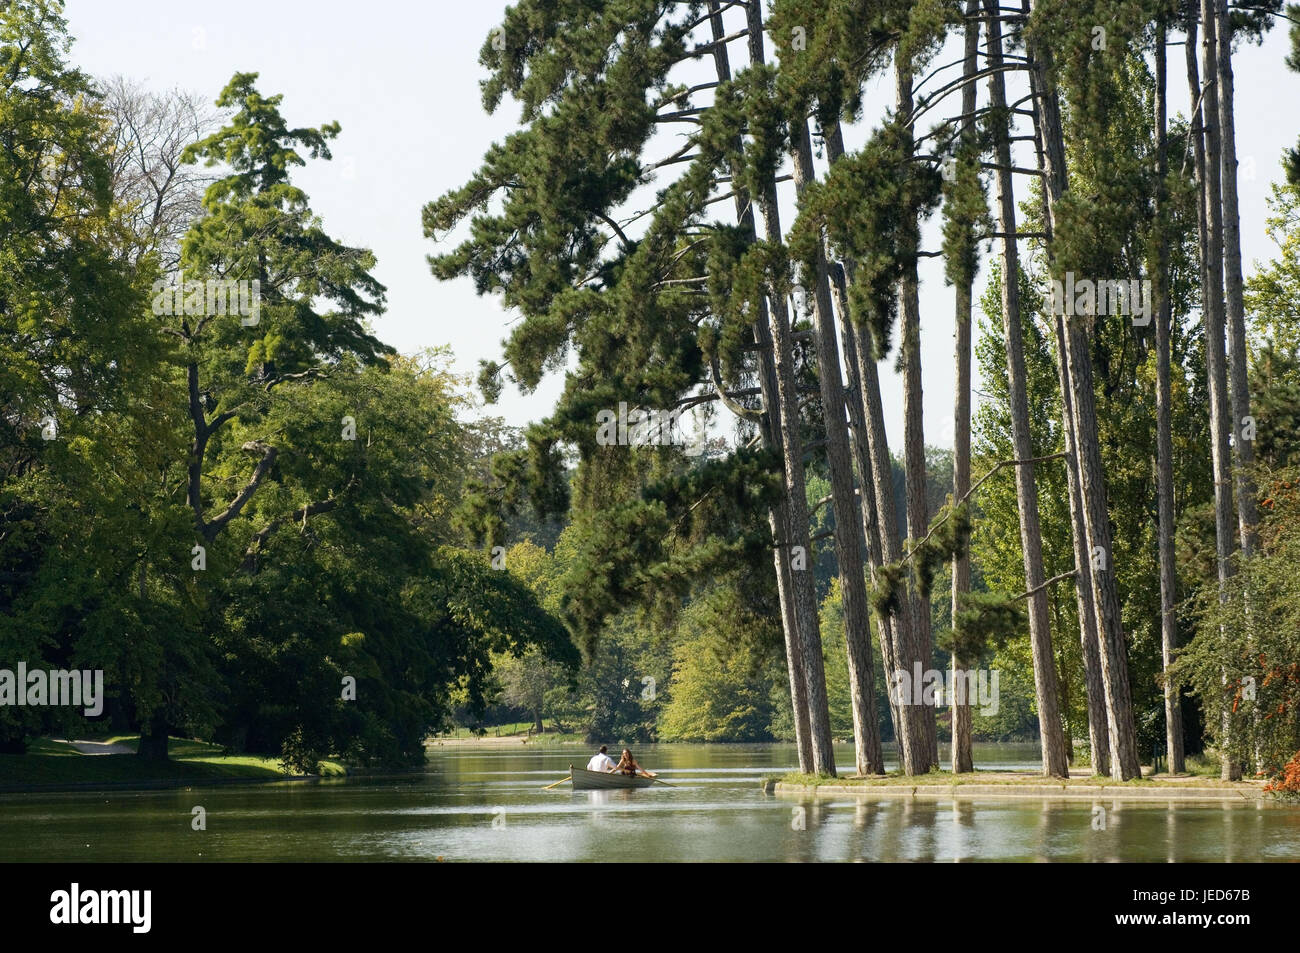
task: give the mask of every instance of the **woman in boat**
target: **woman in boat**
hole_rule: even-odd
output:
[[[633,757],[629,749],[624,748],[622,752],[620,760],[615,769],[625,775],[630,776],[642,775],[648,777],[655,777],[652,773],[646,771],[640,767]]]

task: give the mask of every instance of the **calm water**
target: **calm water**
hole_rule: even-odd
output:
[[[1300,861],[1300,808],[1271,805],[1149,805],[1105,801],[1107,830],[1094,830],[1091,802],[923,801],[896,798],[815,800],[764,795],[759,779],[788,769],[796,762],[793,746],[639,746],[637,759],[677,786],[625,791],[573,792],[568,784],[547,792],[542,786],[566,776],[569,763],[586,763],[587,749],[522,747],[433,749],[426,774],[411,778],[214,787],[154,792],[0,795],[0,861],[342,861],[346,860],[547,861],[891,861],[1056,860],[1089,861]],[[1035,746],[975,746],[977,766],[1035,770],[1038,764]],[[207,831],[191,830],[192,808],[206,808]],[[852,769],[852,750],[836,748],[843,773]]]

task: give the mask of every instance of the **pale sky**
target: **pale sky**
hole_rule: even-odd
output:
[[[294,174],[330,234],[344,242],[371,248],[378,258],[376,277],[388,287],[388,313],[375,323],[378,336],[404,353],[449,343],[461,371],[474,375],[480,358],[496,359],[512,318],[492,298],[477,298],[468,279],[442,284],[431,275],[424,256],[453,248],[455,237],[436,246],[421,235],[422,204],[469,179],[489,145],[511,132],[519,113],[509,101],[490,117],[480,105],[478,49],[507,6],[497,0],[344,3],[334,0],[228,0],[218,5],[159,0],[67,0],[66,16],[75,39],[70,61],[95,76],[123,74],[158,90],[182,86],[213,100],[235,71],[257,71],[262,94],[283,94],[282,110],[289,125],[312,125],[338,120],[343,130],[333,145],[334,162],[311,162]],[[1285,69],[1286,31],[1283,21],[1260,48],[1246,47],[1234,58],[1244,262],[1248,272],[1277,253],[1263,230],[1270,183],[1280,178],[1279,156],[1300,136],[1300,75]],[[922,261],[922,346],[926,443],[952,446],[952,290],[943,284],[941,263],[936,259]],[[548,413],[563,383],[557,375],[527,396],[508,386],[491,412],[521,426]],[[892,371],[892,358],[881,367],[890,448],[901,453],[902,424],[901,380]],[[1180,46],[1169,50],[1171,113],[1188,109]],[[887,83],[874,87],[866,107],[870,125],[893,100]],[[866,124],[846,134],[850,151],[866,139]],[[793,189],[785,184],[783,223],[792,221]],[[924,248],[938,248],[937,221],[925,230]],[[1023,81],[1011,79],[1012,100]]]

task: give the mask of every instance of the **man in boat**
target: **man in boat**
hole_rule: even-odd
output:
[[[602,745],[598,753],[591,758],[586,766],[586,770],[593,772],[613,773],[616,769],[615,762],[607,755],[607,745]]]

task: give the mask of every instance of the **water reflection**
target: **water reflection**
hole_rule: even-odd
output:
[[[424,775],[392,779],[354,779],[343,782],[198,788],[186,791],[0,795],[0,861],[175,860],[526,860],[815,861],[1185,861],[1300,860],[1300,807],[1245,802],[1176,805],[1096,800],[915,799],[893,795],[877,797],[789,798],[762,794],[760,779],[790,770],[796,759],[792,746],[639,746],[638,758],[674,785],[632,790],[573,791],[569,784],[543,791],[586,753],[571,747],[434,748]],[[1039,760],[1033,746],[975,746],[977,766],[1035,770]],[[190,831],[191,808],[199,803],[208,810],[209,831]],[[852,750],[842,746],[836,761],[851,771]]]

